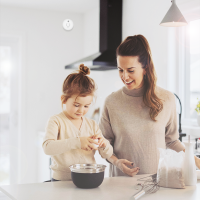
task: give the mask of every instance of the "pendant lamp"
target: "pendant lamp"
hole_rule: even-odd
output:
[[[176,4],[176,0],[171,0],[172,4],[168,11],[163,19],[160,24],[162,26],[171,27],[175,27],[184,26],[188,24],[184,17],[180,11]]]

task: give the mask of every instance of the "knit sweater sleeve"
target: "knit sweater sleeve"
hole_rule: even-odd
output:
[[[106,142],[106,147],[102,148],[100,148],[102,147],[98,148],[99,154],[100,154],[102,158],[108,159],[112,156],[113,152],[113,148],[109,141],[107,139]],[[100,134],[103,138],[104,136],[102,134],[102,133],[97,123],[95,123],[95,134]]]
[[[107,99],[106,99],[102,113],[99,124],[99,126],[101,130],[104,137],[109,141],[112,146],[114,145],[114,142],[115,138],[114,134],[112,130],[112,127],[110,121],[109,114],[107,106],[108,106]]]
[[[45,134],[44,140],[42,146],[45,154],[50,155],[56,155],[64,153],[73,149],[80,149],[81,147],[80,139],[75,137],[62,140],[57,140],[60,129],[60,124],[58,119],[54,116],[50,118],[47,124]]]
[[[166,127],[165,128],[165,140],[167,148],[169,148],[178,152],[184,150],[184,146],[180,141],[178,138],[179,138],[179,136],[177,124],[177,116],[176,109],[175,98],[173,94],[170,94],[170,99],[171,113],[169,121]]]

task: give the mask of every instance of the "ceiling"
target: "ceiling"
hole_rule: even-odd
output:
[[[52,10],[59,11],[63,11],[79,13],[85,13],[88,11],[99,7],[99,0],[0,0],[0,4],[2,5],[19,7],[32,8],[39,9]]]

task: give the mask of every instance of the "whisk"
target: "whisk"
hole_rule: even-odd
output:
[[[137,193],[133,195],[131,199],[136,200],[138,199],[145,194],[149,194],[154,193],[158,191],[160,187],[159,188],[159,183],[157,181],[157,174],[154,174],[152,175],[138,179],[137,181],[144,181],[144,183],[143,184],[139,183],[138,182],[137,187],[141,186],[141,190],[137,192]]]

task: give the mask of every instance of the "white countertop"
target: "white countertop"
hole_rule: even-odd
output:
[[[80,200],[78,199],[85,200],[131,200],[132,195],[138,191],[133,187],[139,182],[137,179],[148,175],[137,175],[133,177],[115,177],[105,178],[102,184],[98,188],[90,189],[82,189],[78,188],[74,185],[72,181],[62,181],[41,183],[12,185],[2,186],[0,188],[1,191],[13,200]],[[153,194],[147,194],[140,198],[142,200],[200,200],[200,180],[198,180],[197,186],[188,186],[184,189],[180,189],[160,188],[160,190]]]

